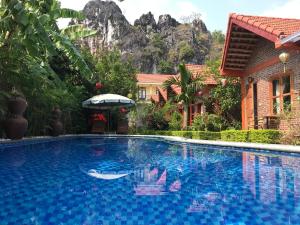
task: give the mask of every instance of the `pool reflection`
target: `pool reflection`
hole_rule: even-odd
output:
[[[299,158],[295,158],[287,156],[283,156],[279,157],[273,156],[259,155],[252,153],[243,153],[243,178],[245,182],[249,187],[254,198],[260,201],[265,204],[269,204],[280,201],[287,201],[290,205],[294,205],[296,199],[299,199],[300,195],[300,163]]]

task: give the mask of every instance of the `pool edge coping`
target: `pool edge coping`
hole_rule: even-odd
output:
[[[80,134],[78,135],[63,135],[56,137],[47,136],[33,137],[26,138],[19,140],[0,139],[0,144],[9,144],[20,143],[28,141],[59,140],[67,138],[86,137],[123,137],[156,138],[161,138],[167,140],[179,142],[198,144],[206,145],[223,146],[228,147],[247,148],[265,150],[285,152],[296,153],[300,153],[300,146],[289,145],[275,144],[248,143],[242,142],[228,142],[224,141],[206,140],[190,139],[182,137],[169,136],[159,135],[131,135],[109,134]]]

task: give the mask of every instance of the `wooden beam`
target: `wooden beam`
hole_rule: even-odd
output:
[[[246,43],[233,42],[229,44],[231,45],[229,46],[235,45],[233,46],[238,46],[249,47],[250,48],[256,46],[256,44],[252,44],[248,43],[250,44]]]
[[[227,58],[226,61],[233,62],[246,62],[249,60],[247,59],[232,58]]]
[[[237,35],[242,35],[254,37],[257,37],[257,35],[251,32],[244,31],[246,32],[240,31],[232,31],[232,34]]]
[[[251,55],[252,54],[242,53],[228,53],[229,56],[233,56],[244,57],[250,57]]]
[[[228,62],[230,63],[225,62],[225,65],[232,66],[236,67],[234,66],[240,67],[244,67],[247,65],[243,63],[242,64],[238,63],[234,63]]]
[[[254,33],[258,35],[275,43],[278,39],[278,36],[282,34],[284,32],[278,32],[278,34],[272,33],[269,32],[264,29],[258,27],[240,20],[232,18],[231,21],[231,22],[237,26],[243,27],[242,28]]]
[[[231,40],[236,41],[250,41],[255,42],[259,39],[256,38],[246,37],[231,37]]]
[[[251,53],[254,51],[250,49],[246,49],[234,48],[230,48],[227,50],[231,51],[245,53]]]
[[[229,70],[238,71],[242,71],[245,69],[243,68],[231,67],[227,66],[229,67],[225,67],[225,70]]]

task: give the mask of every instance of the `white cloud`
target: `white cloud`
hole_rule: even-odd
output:
[[[191,0],[126,0],[122,2],[114,1],[119,5],[123,12],[129,22],[133,23],[135,19],[138,19],[141,15],[149,12],[150,10],[154,15],[157,21],[159,15],[165,14],[169,14],[178,20],[183,16],[187,16],[193,13],[201,13],[204,20],[206,15],[197,5],[193,4]],[[79,10],[83,9],[88,0],[60,0],[62,7],[75,9]],[[59,21],[60,26],[64,26],[68,23],[68,19],[63,21]]]
[[[300,7],[300,0],[287,0],[283,5],[277,6],[274,7],[269,9],[264,12],[263,13],[264,16],[269,16],[287,18],[296,18],[300,19],[299,9]]]

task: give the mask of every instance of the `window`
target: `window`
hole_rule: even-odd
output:
[[[141,100],[145,100],[146,98],[146,89],[144,88],[140,88],[139,91],[139,99]]]
[[[291,76],[286,76],[272,80],[272,111],[274,115],[278,114],[283,111],[283,112],[287,112],[291,111]]]

